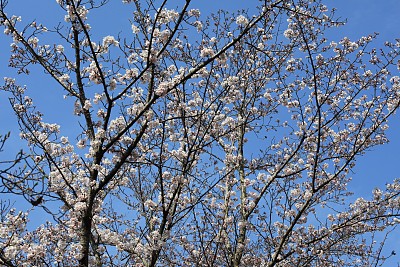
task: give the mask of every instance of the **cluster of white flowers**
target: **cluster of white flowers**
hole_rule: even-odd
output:
[[[145,48],[145,49],[142,50],[139,55],[141,59],[145,62],[154,63],[156,63],[158,59],[157,56],[157,51],[156,49],[152,49],[150,50]]]
[[[102,80],[101,79],[100,73],[98,68],[97,67],[95,62],[93,60],[88,67],[83,70],[84,73],[89,73],[89,80],[97,84],[100,84]],[[100,64],[100,68],[102,67]]]
[[[67,15],[64,16],[64,21],[66,22],[70,22],[74,21],[78,19],[76,15],[78,15],[83,21],[87,20],[87,15],[89,11],[84,5],[80,5],[75,9],[72,5],[67,5],[66,7],[67,11]],[[60,5],[64,3],[60,1],[61,2],[58,2]],[[76,13],[75,11],[76,10]]]
[[[57,45],[55,49],[57,53],[63,53],[64,51],[64,47],[61,45]]]
[[[140,29],[134,24],[132,24],[131,27],[131,29],[134,34],[138,34],[140,31]]]
[[[109,83],[109,88],[111,91],[116,89],[117,85],[117,80],[114,78],[112,78]]]
[[[193,16],[197,18],[199,18],[201,14],[199,9],[192,9],[188,11],[189,16]]]
[[[68,74],[64,74],[58,77],[59,82],[66,86],[67,86],[69,81],[70,77]]]
[[[195,21],[193,24],[196,28],[199,33],[203,28],[203,23],[200,21]]]
[[[118,46],[119,44],[119,42],[112,36],[107,36],[103,38],[103,46],[107,47],[111,45]]]
[[[346,37],[344,38],[338,43],[343,45],[343,47],[347,49],[347,52],[354,52],[357,48],[358,50],[359,45],[355,42],[350,41],[350,39]]]
[[[144,206],[152,210],[156,209],[158,205],[153,201],[150,199],[149,199],[145,201]]]
[[[168,92],[168,91],[172,89],[172,87],[174,84],[169,81],[165,81],[167,82],[161,82],[157,87],[155,91],[155,94],[162,97],[163,96],[165,96]]]
[[[88,110],[92,107],[91,101],[88,99],[86,99],[84,103],[83,109]]]
[[[39,39],[35,36],[36,37],[32,37],[28,39],[28,43],[34,48],[37,48],[38,46]]]
[[[80,139],[77,143],[77,145],[76,143],[77,148],[82,149],[86,147],[86,140],[84,139]]]
[[[3,18],[0,18],[0,25],[3,26],[4,26],[4,34],[9,35],[13,32],[13,28],[15,27],[16,23],[22,21],[22,20],[21,16],[17,16],[14,15],[12,16],[8,20],[4,20]],[[20,40],[16,40],[16,38],[14,38],[14,42],[18,42]],[[16,37],[16,35],[13,36]]]
[[[158,18],[158,20],[157,22],[161,24],[166,24],[173,21],[177,20],[179,16],[179,14],[176,10],[170,9],[162,9],[154,16]]]
[[[289,28],[284,31],[284,35],[287,39],[291,39],[295,38],[298,34],[297,32],[290,28]]]
[[[211,57],[215,54],[214,50],[210,47],[207,47],[203,48],[200,52],[200,56],[203,57]]]
[[[118,131],[122,129],[126,126],[126,122],[124,117],[123,116],[119,116],[111,121],[109,127],[109,131]]]
[[[244,16],[243,15],[239,15],[236,19],[236,23],[241,26],[245,26],[249,23],[248,19]]]

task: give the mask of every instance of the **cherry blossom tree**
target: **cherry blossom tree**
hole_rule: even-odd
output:
[[[42,94],[60,92],[71,109],[71,118],[60,117],[58,122],[46,121],[46,109],[39,110],[30,94],[40,89],[21,85],[15,78],[5,77],[1,97],[8,97],[20,127],[20,137],[27,145],[15,158],[1,163],[1,193],[26,201],[27,209],[21,211],[5,200],[0,204],[0,266],[303,266],[381,266],[390,255],[383,248],[386,240],[400,222],[400,180],[396,181],[350,204],[351,192],[347,189],[355,159],[372,147],[387,142],[388,119],[400,106],[399,43],[388,42],[379,49],[371,47],[375,34],[358,39],[327,40],[326,30],[343,25],[321,0],[277,0],[249,1],[255,7],[233,13],[219,11],[209,16],[202,15],[193,1],[129,0],[121,1],[133,14],[127,21],[131,32],[119,31],[98,39],[91,18],[92,10],[108,8],[108,0],[58,0],[48,8],[62,8],[65,15],[56,26],[45,26],[36,21],[23,23],[21,17],[7,13],[7,0],[0,0],[0,24],[11,41],[10,65],[23,77],[39,66],[44,70],[40,75],[56,83],[56,88],[40,88]],[[44,218],[39,227],[31,227],[32,212],[42,213]]]

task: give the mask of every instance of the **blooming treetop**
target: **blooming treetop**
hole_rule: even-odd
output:
[[[21,75],[30,73],[35,64],[44,69],[44,76],[53,81],[71,105],[71,117],[77,123],[66,137],[63,117],[56,123],[46,122],[44,113],[37,108],[29,93],[38,89],[20,85],[15,78],[4,77],[3,96],[7,93],[20,127],[20,137],[28,146],[14,160],[1,164],[1,191],[27,200],[30,208],[21,212],[2,201],[0,228],[0,264],[6,266],[378,266],[390,256],[381,254],[384,241],[375,243],[375,232],[389,231],[399,223],[400,185],[397,179],[383,189],[376,189],[370,199],[359,198],[349,206],[347,185],[354,160],[368,149],[386,142],[387,119],[396,112],[400,104],[399,43],[387,43],[380,49],[370,48],[375,34],[358,39],[328,40],[324,34],[326,29],[342,25],[321,0],[313,1],[266,0],[251,9],[255,13],[219,11],[206,19],[198,9],[192,8],[192,1],[122,1],[132,12],[130,31],[96,38],[96,24],[90,24],[92,9],[107,9],[107,1],[56,0],[65,15],[54,28],[33,22],[24,26],[21,18],[7,13],[7,1],[0,0],[0,22],[6,35],[12,38],[10,64]],[[50,218],[33,230],[28,225],[32,210],[38,210]]]

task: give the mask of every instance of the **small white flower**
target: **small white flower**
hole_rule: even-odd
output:
[[[190,9],[188,13],[190,17],[191,16],[194,16],[198,18],[199,16],[200,18],[200,11],[197,9],[191,9],[191,11]]]
[[[68,137],[62,136],[61,139],[62,144],[64,144],[64,145],[68,143]]]
[[[70,78],[71,77],[67,74],[64,74],[60,76],[59,79],[60,83],[64,84],[65,86],[66,84]]]
[[[90,101],[91,100],[85,100],[85,102],[83,108],[83,109],[88,110],[92,107],[92,105]]]
[[[150,199],[149,199],[145,201],[144,206],[152,210],[156,208],[157,206],[157,204],[153,201]]]
[[[79,149],[81,149],[85,148],[86,142],[84,139],[81,139],[81,141],[80,139],[76,145]]]
[[[240,15],[236,18],[236,22],[239,26],[240,25],[244,26],[248,24],[248,19],[242,15]]]
[[[284,36],[288,39],[290,39],[296,36],[295,32],[291,29],[288,29],[284,31]]]
[[[203,28],[203,25],[201,21],[195,21],[193,24],[196,28],[199,33]]]
[[[203,48],[200,52],[200,56],[202,57],[206,57],[213,56],[214,54],[214,52],[212,48],[206,47],[207,48]]]
[[[115,89],[117,85],[116,79],[114,78],[113,77],[110,81],[109,86],[110,90],[115,90]]]
[[[115,39],[113,36],[107,36],[103,38],[103,46],[114,45],[114,46],[118,46],[119,44],[120,43],[116,40]]]
[[[135,34],[137,34],[141,31],[140,30],[136,25],[132,24],[131,26],[132,32]]]
[[[64,52],[64,47],[61,45],[57,45],[55,50],[56,50],[57,53],[61,53]]]
[[[313,195],[311,191],[307,190],[305,191],[303,196],[305,200],[307,200],[311,198],[312,196]]]
[[[161,97],[166,95],[171,88],[171,84],[168,82],[161,82],[155,91],[156,95],[161,96]]]
[[[36,37],[32,37],[28,39],[28,44],[32,45],[33,48],[36,48],[38,45],[39,39]]]

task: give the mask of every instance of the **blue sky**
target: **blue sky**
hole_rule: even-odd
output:
[[[380,32],[379,38],[375,44],[379,47],[384,41],[400,38],[400,18],[399,14],[400,0],[329,0],[325,1],[329,8],[336,7],[338,17],[349,19],[347,25],[334,31],[331,38],[338,40],[346,35],[352,39],[375,32]],[[388,134],[390,140],[389,144],[375,148],[365,155],[357,160],[357,164],[354,170],[353,181],[351,188],[357,196],[369,194],[374,187],[381,186],[400,176],[400,158],[399,154],[400,148],[400,113],[389,121],[390,128]],[[45,23],[55,20],[59,14],[61,20],[64,15],[61,9],[57,8],[55,0],[40,1],[22,0],[11,0],[9,8],[9,14],[17,14],[23,16],[23,22],[27,23],[37,17],[39,22]],[[63,106],[54,105],[52,99],[62,97],[56,94],[43,96],[37,88],[54,86],[54,83],[37,79],[33,74],[28,77],[18,77],[22,84],[29,81],[30,91],[36,91],[34,101],[39,105],[48,110],[56,110],[45,117],[50,121],[64,115],[71,115],[73,107]],[[112,10],[121,13],[113,22],[109,15],[109,10],[100,10],[88,15],[91,19],[97,16],[91,23],[93,27],[99,27],[99,33],[106,35],[116,35],[121,27],[129,27],[128,17],[131,12],[127,10]],[[7,147],[11,151],[15,151],[23,145],[18,142],[18,127],[5,95],[2,91],[0,97],[0,122],[2,126],[0,132],[3,134],[10,130],[14,135],[13,142],[9,143]],[[228,8],[233,10],[237,8],[247,8],[246,3],[254,1],[234,0],[195,0],[192,5],[201,9],[203,13],[220,8]],[[14,70],[7,70],[9,45],[10,39],[1,34],[0,39],[0,76],[16,76]],[[400,247],[400,242],[392,240],[390,245],[395,248]],[[1,154],[0,158],[4,158],[8,154]],[[399,256],[396,261],[400,261]],[[110,0],[113,2],[118,0]]]

